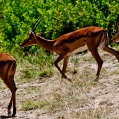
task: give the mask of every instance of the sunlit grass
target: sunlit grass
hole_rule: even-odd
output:
[[[22,101],[21,110],[25,111],[32,110],[33,110],[37,108],[38,108],[38,102],[31,100],[25,100],[23,103]]]

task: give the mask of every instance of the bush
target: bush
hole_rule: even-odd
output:
[[[1,31],[0,42],[1,50],[5,50],[10,51],[13,49],[20,49],[19,46],[20,42],[24,40],[28,33],[31,28],[32,25],[39,16],[40,18],[40,23],[38,27],[37,28],[36,32],[45,32],[45,38],[52,39],[54,39],[65,33],[75,30],[78,28],[88,26],[94,25],[98,26],[103,27],[109,32],[109,35],[111,38],[115,31],[115,26],[117,18],[119,14],[119,12],[117,12],[119,7],[119,3],[116,1],[108,0],[83,0],[85,1],[79,0],[29,0],[16,0],[18,1],[14,0],[11,1],[7,0],[3,0],[1,7],[0,17],[1,17],[0,21],[1,27]],[[37,47],[33,50],[37,52]]]

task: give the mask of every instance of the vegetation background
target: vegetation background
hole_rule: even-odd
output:
[[[98,26],[105,28],[108,32],[110,37],[111,38],[115,31],[115,27],[118,15],[119,15],[119,1],[117,0],[87,0],[29,0],[0,0],[0,50],[4,50],[12,52],[12,50],[19,51],[16,53],[20,53],[21,49],[19,46],[20,42],[22,42],[25,38],[30,30],[32,25],[36,20],[39,16],[41,18],[40,23],[38,27],[36,32],[41,32],[45,33],[45,38],[52,39],[54,39],[65,33],[75,30],[82,27],[95,25]],[[33,53],[37,51],[37,47],[31,47],[29,52],[33,52]],[[29,48],[25,50],[29,50]]]
[[[115,95],[111,94],[112,97],[109,96],[100,102],[102,107],[95,108],[95,111],[93,108],[94,102],[95,104],[95,99],[106,96],[110,92],[114,92],[118,87],[119,81],[116,79],[119,72],[118,68],[116,64],[117,63],[111,55],[101,54],[104,59],[108,58],[111,64],[104,66],[106,70],[102,70],[101,74],[103,78],[99,84],[94,84],[93,79],[95,77],[94,70],[96,70],[95,66],[92,64],[96,64],[95,60],[89,55],[83,56],[82,54],[80,60],[76,55],[70,60],[70,64],[68,68],[70,71],[69,75],[73,76],[74,84],[59,85],[60,75],[59,73],[53,66],[54,59],[56,59],[56,55],[47,55],[47,52],[39,46],[34,46],[26,48],[22,48],[18,45],[27,37],[33,23],[40,17],[40,23],[37,28],[35,32],[41,32],[45,33],[44,37],[53,40],[63,34],[77,29],[82,27],[91,26],[97,26],[105,28],[108,31],[110,39],[111,39],[114,34],[116,30],[116,23],[119,19],[119,0],[0,0],[0,52],[6,52],[15,57],[17,64],[17,71],[15,77],[16,82],[18,87],[17,100],[17,104],[18,110],[17,114],[19,119],[19,116],[24,116],[22,111],[27,111],[37,109],[42,109],[41,115],[50,114],[51,111],[54,115],[56,112],[60,112],[59,115],[67,111],[66,115],[68,119],[70,119],[69,117],[81,117],[80,119],[88,118],[91,119],[105,119],[109,118],[110,113],[115,112],[119,112],[114,104],[116,101],[113,102],[113,98]],[[0,109],[4,109],[3,112],[5,112],[7,103],[9,96],[8,92],[5,86],[0,83],[0,102],[1,106]],[[79,71],[74,77],[72,70],[75,69]],[[111,81],[106,79],[113,79],[114,83],[110,83]],[[116,74],[114,78],[108,76],[113,76],[113,74]],[[96,88],[97,94],[95,94],[95,86]],[[82,107],[86,105],[86,110]],[[71,112],[70,114],[71,108],[75,113]],[[110,45],[113,46],[110,40]],[[105,84],[110,85],[105,87]],[[74,111],[80,108],[77,112]],[[116,68],[109,68],[109,66]],[[107,84],[106,81],[110,81]],[[6,102],[4,104],[2,100]],[[36,115],[38,116],[39,112]]]

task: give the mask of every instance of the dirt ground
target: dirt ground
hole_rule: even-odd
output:
[[[16,117],[13,118],[16,119],[119,119],[119,64],[115,57],[110,54],[100,52],[102,58],[104,62],[101,72],[99,81],[98,82],[94,82],[93,78],[95,78],[96,71],[97,67],[95,60],[94,60],[89,52],[83,55],[78,55],[75,57],[73,56],[69,63],[68,67],[68,71],[67,75],[72,78],[74,82],[71,85],[71,83],[67,81],[61,82],[61,77],[59,73],[55,67],[54,66],[54,71],[55,73],[50,77],[46,77],[34,79],[32,82],[23,83],[21,84],[16,81],[19,79],[19,70],[17,74],[16,72],[15,80],[18,88],[17,93],[17,110]],[[1,119],[7,115],[7,108],[6,108],[9,102],[11,94],[10,95],[9,89],[8,89],[4,86],[3,82],[0,82],[0,86],[3,88],[0,88],[0,111]],[[40,103],[40,106],[33,109],[25,110],[23,107],[23,105],[26,100],[34,100],[38,102],[38,106],[41,101],[43,102],[45,100],[49,101],[50,99],[50,103],[42,105],[42,107]],[[77,70],[76,74],[73,74],[73,69]],[[59,105],[54,105],[56,103],[52,102],[55,100]],[[53,105],[55,106],[53,107],[51,108],[51,105]],[[57,96],[57,101],[56,99]],[[59,100],[61,97],[60,101]]]

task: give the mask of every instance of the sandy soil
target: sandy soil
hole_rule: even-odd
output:
[[[48,98],[52,98],[52,92],[57,89],[58,93],[59,93],[61,89],[64,94],[68,90],[66,89],[70,87],[70,89],[76,91],[75,87],[71,88],[72,83],[71,85],[67,80],[64,84],[61,84],[60,79],[60,75],[58,71],[56,71],[56,75],[54,74],[53,76],[49,77],[45,77],[41,79],[37,79],[29,83],[25,83],[23,84],[17,83],[18,78],[16,81],[18,89],[17,92],[17,112],[16,117],[13,118],[16,119],[78,119],[78,116],[76,116],[76,113],[82,113],[82,119],[84,118],[83,112],[87,110],[91,110],[95,111],[92,115],[93,119],[94,119],[93,114],[98,112],[100,116],[102,114],[101,110],[105,110],[103,112],[108,115],[108,119],[119,119],[119,69],[119,65],[117,61],[113,56],[109,54],[104,53],[100,55],[104,61],[103,67],[99,81],[93,85],[93,78],[92,81],[92,87],[91,85],[89,89],[85,94],[85,102],[84,99],[81,101],[84,101],[83,106],[71,106],[70,108],[62,109],[57,107],[57,108],[52,111],[47,112],[49,111],[46,109],[42,108],[38,108],[26,111],[22,110],[20,106],[24,100],[29,99],[35,99],[39,101],[39,102],[44,99]],[[90,73],[94,72],[93,77],[95,76],[97,66],[95,61],[91,62],[92,58],[93,59],[89,52],[88,53],[82,56],[83,55],[76,56],[81,58],[79,60],[76,65],[70,61],[67,75],[72,76],[71,71],[74,67],[77,71],[77,72],[74,77],[79,77],[83,71],[84,72],[86,70]],[[7,115],[7,106],[11,95],[8,89],[4,86],[3,82],[0,82],[0,86],[2,87],[0,90],[0,114],[2,119],[3,117],[3,116]],[[38,87],[38,88],[35,93],[31,88],[31,93],[25,92],[27,87],[31,87],[30,86]],[[89,58],[84,61],[81,61],[84,57]],[[81,102],[77,100],[77,104],[79,104],[83,102]],[[73,104],[73,102],[71,99],[71,104]],[[81,119],[81,115],[80,114],[79,119]],[[91,117],[90,116],[86,118],[88,119]],[[83,95],[83,91],[82,89],[82,93]],[[80,80],[83,80],[83,76],[82,79]]]

